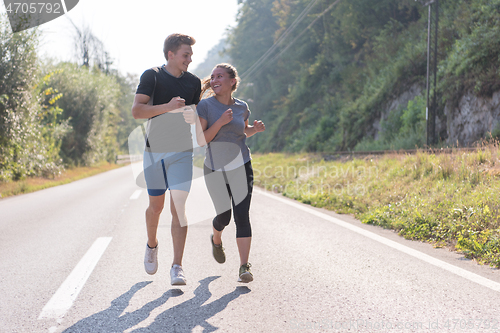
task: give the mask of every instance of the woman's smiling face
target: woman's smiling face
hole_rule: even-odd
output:
[[[236,83],[236,79],[230,77],[229,73],[223,68],[216,67],[213,71],[211,75],[210,85],[212,89],[216,95],[227,94],[232,92],[232,88]]]

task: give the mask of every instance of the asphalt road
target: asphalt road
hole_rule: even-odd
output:
[[[30,194],[0,200],[0,332],[329,332],[500,332],[500,271],[479,265],[445,249],[435,249],[426,244],[404,240],[390,231],[362,224],[351,217],[309,207],[275,194],[256,190],[252,200],[251,214],[253,241],[250,259],[255,280],[248,284],[237,283],[239,261],[236,248],[234,223],[230,224],[223,236],[228,261],[221,265],[212,258],[209,238],[213,211],[201,177],[195,181],[188,205],[189,230],[183,265],[188,281],[186,286],[173,288],[169,282],[169,271],[172,255],[168,206],[162,215],[159,230],[159,271],[153,276],[145,274],[143,266],[144,247],[146,243],[144,213],[148,200],[146,192],[135,185],[129,166],[79,181]]]

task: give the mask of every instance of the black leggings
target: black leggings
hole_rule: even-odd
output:
[[[206,166],[204,166],[205,182],[215,208],[217,215],[213,220],[213,225],[216,230],[221,231],[229,224],[231,217],[231,204],[233,209],[234,218],[236,226],[236,238],[252,237],[249,213],[253,184],[253,170],[250,161],[236,169],[228,171],[214,171]]]

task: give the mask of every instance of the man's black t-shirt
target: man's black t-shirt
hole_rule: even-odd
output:
[[[159,68],[158,73],[153,69],[146,70],[142,75],[136,93],[151,96],[154,89],[153,105],[158,105],[170,102],[172,98],[179,96],[184,99],[186,105],[198,104],[200,99],[201,87],[201,82],[198,77],[188,72],[184,72],[181,76],[177,78],[170,74],[163,68]],[[182,113],[166,113],[149,119],[148,124],[148,140],[152,152],[162,153],[167,152],[171,152],[192,151],[192,137],[190,129],[190,125],[185,122]],[[156,77],[156,89],[155,86],[155,75]]]

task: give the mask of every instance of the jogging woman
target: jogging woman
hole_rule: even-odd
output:
[[[248,260],[250,251],[252,234],[249,216],[249,212],[253,183],[253,172],[250,151],[245,142],[246,138],[265,130],[265,126],[262,121],[254,120],[253,125],[249,125],[250,110],[245,102],[233,97],[239,82],[239,78],[236,70],[231,64],[219,64],[213,69],[211,77],[202,81],[202,96],[209,90],[211,96],[200,101],[197,107],[201,128],[207,145],[204,167],[205,181],[216,211],[217,215],[213,220],[213,234],[211,235],[212,251],[215,260],[220,263],[225,263],[225,254],[221,239],[224,228],[229,224],[232,210],[236,227],[236,239],[240,257],[239,282],[251,282],[253,278]]]

